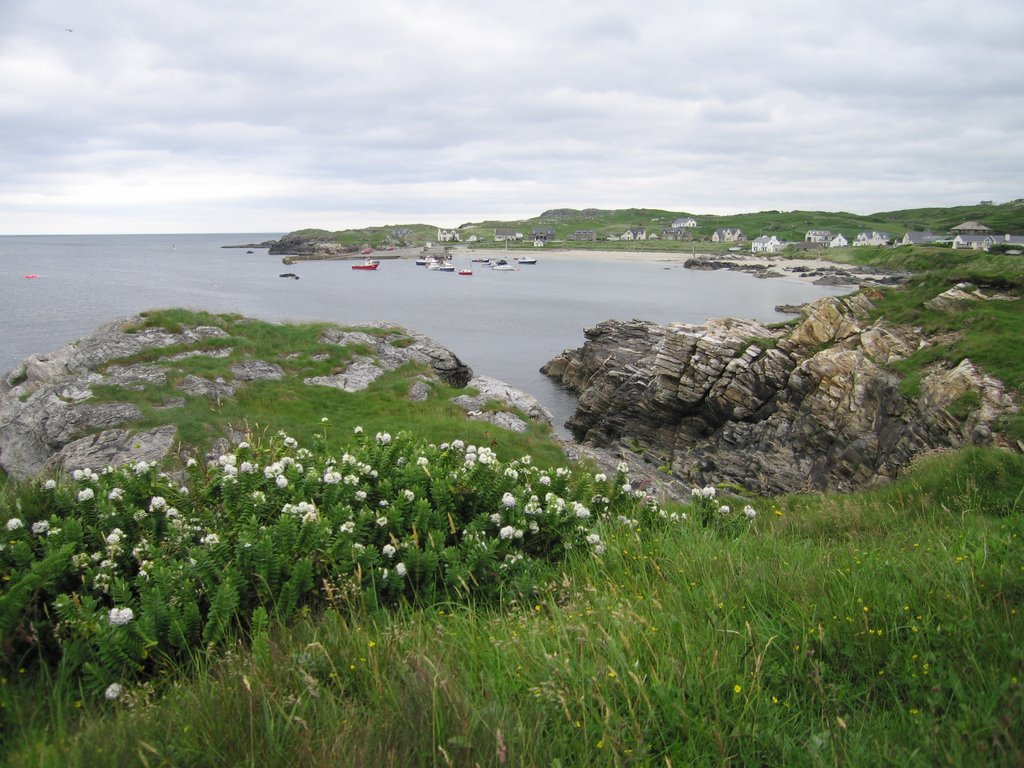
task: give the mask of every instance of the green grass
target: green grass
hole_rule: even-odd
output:
[[[15,677],[2,688],[8,720],[6,765],[610,765],[1018,765],[1024,757],[1024,655],[1017,641],[1024,631],[1024,562],[1020,456],[974,451],[925,460],[904,480],[869,493],[839,497],[788,497],[758,503],[760,514],[751,534],[724,537],[713,530],[674,524],[655,530],[618,531],[603,558],[572,558],[542,596],[528,603],[407,605],[391,611],[342,606],[275,629],[253,649],[240,643],[217,655],[199,657],[189,677],[138,691],[115,705],[79,700],[73,691],[51,691],[43,678]]]

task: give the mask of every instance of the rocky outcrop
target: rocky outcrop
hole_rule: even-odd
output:
[[[725,319],[694,325],[607,321],[585,331],[585,345],[562,353],[540,369],[579,394],[579,406],[567,425],[577,440],[587,445],[638,455],[690,484],[730,482],[767,494],[815,489],[848,490],[893,477],[917,454],[937,448],[995,441],[994,420],[1015,407],[1000,383],[967,364],[952,370],[937,369],[924,378],[920,397],[910,399],[900,393],[900,380],[889,364],[910,354],[919,344],[909,333],[870,321],[870,294],[843,298],[829,297],[804,307],[797,327],[780,331],[752,321]],[[952,416],[949,405],[977,402],[966,419]]]
[[[177,438],[176,428],[170,424],[138,428],[144,412],[131,402],[104,401],[95,394],[98,386],[112,386],[133,391],[172,386],[180,396],[168,397],[161,392],[162,405],[154,408],[155,412],[185,407],[189,398],[201,397],[220,404],[254,382],[279,380],[288,376],[285,366],[295,355],[284,355],[283,364],[252,358],[224,362],[223,376],[199,376],[182,368],[183,362],[200,354],[215,359],[231,353],[201,342],[229,336],[222,328],[202,326],[172,331],[146,327],[142,317],[131,317],[107,324],[90,336],[53,353],[31,356],[0,384],[0,466],[13,477],[26,478],[47,469],[62,470],[164,460],[174,449]],[[461,389],[472,383],[488,402],[502,401],[503,407],[486,409],[486,419],[516,429],[522,421],[513,410],[543,418],[543,409],[529,396],[489,379],[473,379],[473,371],[454,354],[422,334],[380,323],[353,331],[331,326],[323,331],[321,342],[359,349],[344,369],[329,376],[307,377],[304,383],[355,391],[366,389],[378,376],[413,362],[426,366],[429,375],[418,377],[418,397],[426,400],[433,392],[431,381]],[[124,362],[145,351],[147,363]]]

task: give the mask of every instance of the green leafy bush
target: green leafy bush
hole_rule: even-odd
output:
[[[566,468],[549,471],[534,466],[529,455],[503,465],[490,448],[462,443],[422,444],[407,434],[365,436],[360,428],[340,458],[326,454],[324,433],[311,451],[283,433],[254,445],[247,442],[205,464],[193,460],[175,477],[145,462],[118,468],[76,470],[67,481],[36,483],[5,516],[6,539],[0,546],[0,645],[8,668],[55,664],[62,680],[82,680],[94,695],[119,696],[126,683],[182,668],[196,652],[216,647],[238,632],[260,636],[271,617],[285,623],[299,612],[358,601],[374,607],[470,598],[477,602],[526,597],[540,590],[569,554],[602,555],[601,526],[640,526],[662,518],[659,506],[629,484],[624,465],[612,479]]]

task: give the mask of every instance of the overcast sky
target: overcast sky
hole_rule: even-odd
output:
[[[426,223],[452,227],[472,220],[529,218],[551,207],[651,207],[699,214],[801,209],[871,212],[1024,198],[1024,4],[1018,0],[685,0],[143,0],[0,0],[0,233],[283,232],[306,227],[338,229],[376,224]]]

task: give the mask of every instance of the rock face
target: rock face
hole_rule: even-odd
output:
[[[589,446],[639,454],[648,462],[669,470],[675,478],[692,484],[731,482],[765,494],[815,489],[850,490],[895,476],[915,455],[936,448],[994,441],[993,420],[1015,407],[1000,383],[966,363],[953,370],[935,370],[924,379],[918,399],[904,398],[889,364],[910,354],[919,344],[909,333],[867,322],[872,303],[864,294],[845,298],[829,297],[803,307],[801,321],[793,330],[780,331],[752,321],[726,319],[695,325],[608,321],[586,330],[584,347],[564,352],[540,369],[579,394],[579,407],[567,424],[576,439]],[[946,408],[969,392],[978,404],[965,421],[954,418]]]
[[[195,349],[182,352],[180,348],[228,335],[221,328],[204,326],[184,329],[175,334],[159,328],[146,328],[140,316],[113,321],[90,336],[51,354],[31,356],[0,384],[0,466],[13,477],[26,478],[46,469],[94,468],[140,461],[160,461],[174,449],[177,428],[168,424],[145,430],[131,427],[144,416],[138,406],[122,402],[100,402],[93,388],[106,384],[139,391],[147,386],[167,386],[169,371],[179,370],[175,387],[182,396],[203,397],[218,402],[234,397],[239,389],[259,380],[279,380],[287,374],[280,364],[249,358],[233,364],[222,378],[210,379],[180,371],[175,363],[196,355],[224,356],[224,349]],[[457,389],[467,386],[474,372],[455,355],[424,335],[402,329],[380,335],[329,327],[321,341],[366,349],[368,354],[355,356],[345,371],[329,377],[309,378],[306,384],[333,386],[351,391],[367,388],[377,376],[413,361],[427,365],[436,378]],[[174,352],[149,363],[119,364],[120,360],[144,352],[173,346]],[[164,408],[184,407],[184,397],[166,398]]]

